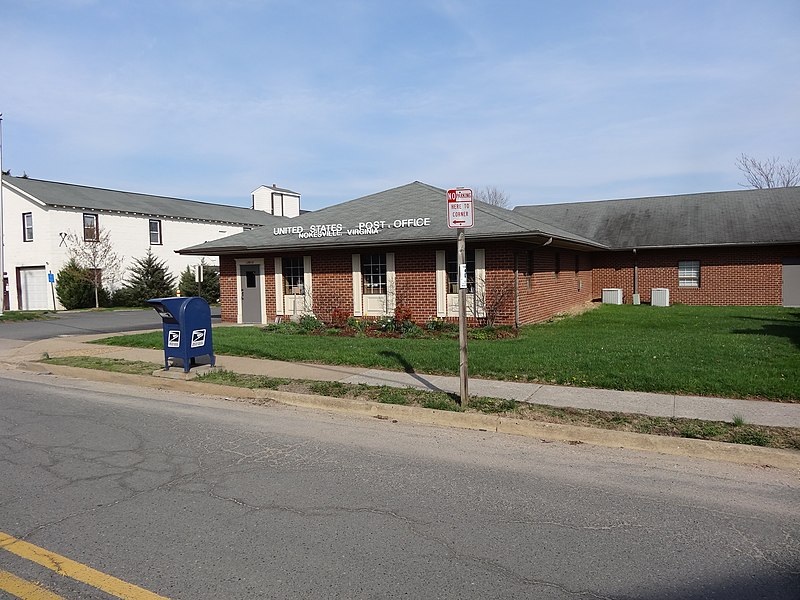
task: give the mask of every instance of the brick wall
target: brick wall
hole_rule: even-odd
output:
[[[792,246],[670,249],[666,250],[637,250],[639,289],[642,302],[650,302],[651,288],[668,288],[670,292],[670,302],[692,305],[780,305],[782,301],[782,261],[784,257],[800,256],[800,246]],[[633,291],[634,256],[632,252],[597,253],[594,257],[594,298],[601,298],[603,288],[623,288],[624,302],[630,303]],[[700,264],[700,278],[699,287],[678,287],[678,261],[697,260]]]
[[[486,314],[495,324],[515,324],[515,264],[520,270],[518,281],[520,324],[540,321],[580,304],[591,298],[590,256],[582,253],[577,273],[574,268],[576,252],[559,250],[561,272],[554,273],[556,251],[548,248],[535,250],[535,271],[532,278],[527,277],[527,248],[512,244],[475,244],[485,249],[486,263]],[[414,320],[422,324],[436,315],[436,251],[445,248],[441,245],[386,249],[395,253],[396,303],[410,309]],[[313,312],[319,319],[330,321],[333,310],[340,309],[348,314],[353,313],[352,268],[352,250],[310,252],[312,268]],[[237,322],[237,278],[235,258],[222,256],[220,261],[221,315],[224,322]],[[264,282],[266,316],[269,323],[276,317],[275,304],[274,253],[249,258],[263,258],[265,267]]]
[[[237,322],[237,316],[238,304],[237,295],[236,266],[235,261],[232,257],[224,256],[220,256],[220,290],[221,320],[224,322]]]
[[[550,247],[534,247],[509,244],[481,244],[486,252],[486,309],[496,324],[515,324],[515,294],[518,294],[519,324],[540,322],[591,300],[601,298],[603,288],[622,288],[625,303],[632,300],[634,256],[632,252],[601,252],[589,254]],[[636,257],[639,269],[639,288],[642,302],[649,302],[651,288],[669,288],[671,302],[695,305],[780,305],[782,301],[782,258],[800,256],[800,245],[771,247],[650,250],[638,250]],[[395,253],[396,303],[410,309],[415,321],[422,323],[436,315],[435,255],[442,245],[424,247],[388,248]],[[352,282],[352,251],[311,252],[313,279],[313,311],[318,318],[329,321],[334,308],[352,315],[353,305]],[[234,257],[220,258],[222,321],[237,322],[237,277]],[[275,319],[274,255],[264,255],[264,285],[267,321]],[[700,284],[698,288],[678,287],[678,261],[695,260],[700,261]]]
[[[592,258],[590,254],[561,249],[547,247],[528,248],[520,257],[520,324],[541,322],[555,315],[569,310],[591,300],[593,287]]]

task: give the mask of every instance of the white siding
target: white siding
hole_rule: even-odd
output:
[[[179,220],[153,216],[141,216],[121,215],[81,209],[69,210],[50,208],[32,198],[18,193],[3,182],[4,265],[9,281],[10,310],[19,310],[17,268],[45,265],[47,273],[56,274],[69,259],[67,242],[61,234],[76,234],[83,239],[83,213],[97,214],[100,231],[108,231],[116,253],[123,258],[123,281],[135,258],[143,258],[149,246],[155,256],[166,261],[170,271],[176,278],[176,285],[181,273],[186,267],[199,264],[201,256],[181,256],[174,252],[179,249],[228,236],[243,231],[242,227]],[[151,218],[161,220],[162,245],[150,245],[149,222]],[[23,242],[22,213],[32,212],[34,237],[32,242]],[[206,264],[218,264],[218,256],[204,256]],[[122,282],[118,281],[109,291],[120,287]],[[48,308],[53,308],[51,295]]]

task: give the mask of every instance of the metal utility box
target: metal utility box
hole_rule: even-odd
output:
[[[670,306],[670,292],[669,288],[651,288],[651,306],[666,307]]]
[[[602,291],[602,303],[607,304],[612,304],[621,305],[623,302],[623,290],[616,288],[604,288]]]
[[[169,370],[169,358],[178,358],[182,359],[184,372],[188,372],[198,356],[209,356],[211,366],[215,364],[212,342],[211,315],[210,308],[207,302],[199,297],[173,297],[151,299],[147,301],[162,318],[165,361],[165,370]]]

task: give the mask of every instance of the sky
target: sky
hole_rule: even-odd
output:
[[[800,159],[800,2],[796,0],[545,1],[465,0],[0,0],[0,109],[3,131],[3,169],[34,178],[244,206],[257,186],[274,184],[302,193],[302,208],[313,210],[418,180],[441,188],[495,186],[510,197],[511,206],[740,189],[744,178],[735,165],[742,153],[758,158]]]

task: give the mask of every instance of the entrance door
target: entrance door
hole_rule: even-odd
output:
[[[784,258],[782,270],[782,305],[788,307],[800,307],[800,257],[796,258]]]
[[[18,286],[20,306],[19,310],[45,310],[49,309],[46,271],[45,267],[27,267],[25,268],[18,268],[17,272],[18,276]]]
[[[262,323],[262,287],[261,266],[256,264],[254,265],[240,265],[241,308],[241,323]]]

